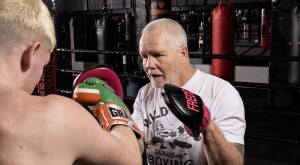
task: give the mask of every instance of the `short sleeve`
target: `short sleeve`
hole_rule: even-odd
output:
[[[141,131],[144,131],[143,122],[143,115],[142,106],[141,104],[143,100],[141,98],[141,90],[140,90],[137,95],[137,96],[133,105],[133,112],[131,116],[134,121],[137,125]]]
[[[238,92],[232,87],[233,89],[227,92],[225,92],[216,98],[216,100],[217,104],[215,113],[213,117],[213,120],[223,133],[227,141],[237,143],[244,144],[244,138],[246,126],[244,105],[241,98]]]

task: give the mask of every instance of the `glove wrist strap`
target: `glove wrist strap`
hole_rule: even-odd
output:
[[[200,127],[200,130],[203,131],[208,125],[211,120],[211,115],[207,107],[204,105],[203,108],[203,114],[202,123]]]

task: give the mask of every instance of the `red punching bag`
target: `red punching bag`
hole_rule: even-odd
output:
[[[218,6],[213,10],[212,15],[212,54],[221,55],[234,55],[235,53],[235,41],[234,41],[236,26],[236,21],[235,9],[230,5],[230,1],[228,0],[226,5],[222,5],[222,0],[220,0]],[[234,77],[234,61],[230,59],[212,59],[212,74],[221,78],[228,81],[233,81]]]
[[[261,48],[265,49],[269,49],[270,45],[270,30],[271,22],[270,15],[268,9],[263,8],[261,14]]]

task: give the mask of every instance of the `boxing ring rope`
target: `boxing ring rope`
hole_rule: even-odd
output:
[[[192,58],[207,58],[222,59],[239,60],[253,60],[258,61],[256,60],[273,61],[300,61],[300,57],[280,57],[266,56],[248,55],[222,55],[220,54],[206,55],[190,53],[189,56]]]
[[[259,109],[253,110],[249,110],[249,109],[245,112],[252,113],[258,113],[266,115],[275,115],[284,116],[288,116],[299,117],[300,119],[300,113],[293,112],[281,111],[274,111]]]
[[[300,85],[296,84],[284,84],[282,83],[278,84],[272,83],[274,84],[266,83],[260,83],[250,82],[246,82],[232,81],[234,82],[230,82],[233,86],[238,87],[252,88],[265,89],[275,88],[282,89],[294,89],[298,90],[300,89]],[[132,74],[119,74],[117,75],[121,78],[132,78],[147,79],[147,76],[144,76]],[[63,69],[57,68],[57,71],[61,72],[68,73],[80,74],[81,72],[82,71],[78,71]]]
[[[300,89],[300,85],[282,84],[275,84],[261,83],[243,82],[231,82],[232,85],[236,87],[252,88],[265,89],[275,88],[280,89],[294,89],[298,90]],[[246,111],[248,112],[259,113],[280,114],[289,115],[294,115],[292,116],[298,115],[300,118],[300,114],[295,113],[279,112],[274,112],[259,110],[252,111],[254,110],[250,111]],[[117,75],[121,78],[134,78],[147,79],[147,77],[146,76],[123,74],[125,75]],[[78,74],[82,73],[79,71],[75,71],[63,69],[57,69],[57,71],[68,73]],[[63,94],[72,94],[72,92],[71,90],[61,89],[57,89],[57,92]],[[136,98],[132,97],[124,97],[124,99],[130,100],[134,100]]]
[[[272,88],[283,89],[294,89],[298,90],[300,89],[300,85],[296,84],[287,84],[279,83],[281,84],[277,83],[276,84],[274,83],[262,83],[246,82],[241,82],[233,81],[235,82],[230,82],[233,86],[238,87],[246,87],[262,89],[268,89]]]
[[[98,54],[113,54],[128,55],[138,55],[138,53],[137,52],[121,51],[117,51],[97,50],[77,49],[71,49],[57,48],[56,51],[59,52],[75,53],[83,53]]]
[[[300,140],[294,140],[290,139],[278,138],[263,136],[247,135],[245,135],[245,139],[261,140],[264,141],[270,141],[274,142],[287,143],[291,144],[298,145],[300,144]]]
[[[192,58],[206,58],[221,59],[240,60],[252,60],[275,61],[300,61],[300,57],[279,57],[267,56],[247,55],[229,55],[215,54],[209,55],[197,53],[189,52],[189,57]],[[81,53],[100,54],[111,54],[118,55],[116,54],[123,55],[140,55],[136,52],[122,51],[110,51],[104,50],[106,51],[98,50],[89,50],[75,49],[71,49],[57,48],[56,51],[58,52],[77,53]]]

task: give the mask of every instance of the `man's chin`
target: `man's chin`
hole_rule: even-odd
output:
[[[163,87],[165,83],[159,83],[151,81],[151,84],[156,88],[162,88]]]

